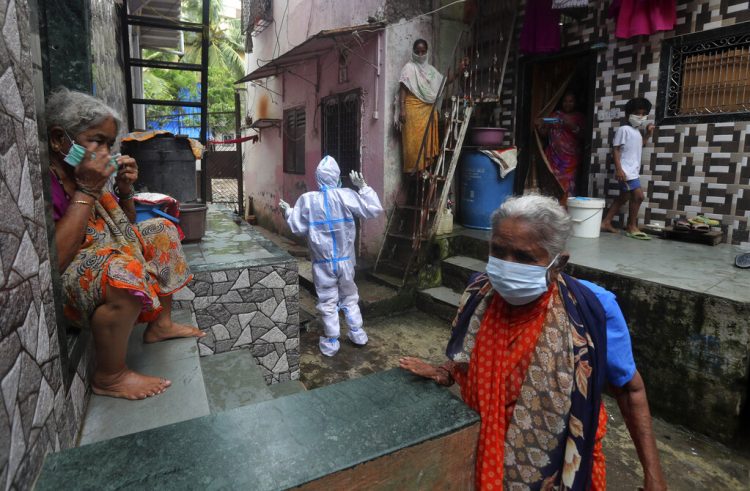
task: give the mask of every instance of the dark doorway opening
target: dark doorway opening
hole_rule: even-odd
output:
[[[322,119],[321,157],[328,155],[336,159],[340,169],[343,186],[351,187],[349,174],[352,170],[360,171],[360,159],[361,93],[359,89],[350,91],[333,95],[323,98],[321,102]]]
[[[589,178],[591,159],[591,148],[594,120],[594,110],[597,55],[595,51],[581,49],[552,55],[524,57],[519,64],[519,72],[520,76],[518,85],[520,92],[517,102],[518,125],[517,144],[521,149],[514,188],[515,194],[522,194],[526,189],[537,188],[541,193],[561,199],[565,193],[545,162],[542,153],[548,144],[548,139],[539,134],[540,147],[534,130],[537,118],[552,116],[554,111],[561,108],[562,97],[565,92],[563,85],[574,93],[576,102],[576,111],[582,113],[585,123],[581,130],[579,143],[581,151],[575,176],[576,194],[580,196],[587,196],[589,192]]]

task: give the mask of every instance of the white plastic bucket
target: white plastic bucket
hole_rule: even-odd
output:
[[[567,203],[570,216],[573,223],[572,232],[574,237],[585,238],[599,238],[603,211],[605,204],[604,199],[580,197],[570,197]]]

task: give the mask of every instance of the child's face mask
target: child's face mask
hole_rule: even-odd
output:
[[[647,119],[647,116],[630,115],[629,117],[629,121],[632,126],[637,128],[642,126],[646,123]]]

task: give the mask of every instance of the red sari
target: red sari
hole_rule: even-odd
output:
[[[577,172],[580,165],[582,152],[581,145],[581,131],[585,124],[585,117],[580,112],[570,113],[565,113],[559,110],[550,115],[579,127],[579,132],[575,133],[563,124],[554,125],[549,129],[548,145],[545,150],[545,154],[554,173],[566,196],[576,196],[576,182]]]
[[[506,448],[506,433],[511,423],[519,397],[550,309],[561,307],[562,303],[555,302],[560,295],[557,286],[553,285],[540,299],[526,306],[511,307],[498,295],[493,295],[483,316],[467,370],[463,363],[451,363],[449,367],[453,378],[460,384],[463,401],[480,414],[481,424],[476,463],[476,488],[482,490],[504,489],[504,460]],[[602,440],[606,432],[606,413],[602,403],[596,434],[593,458],[591,490],[606,490],[606,469],[602,446]],[[562,470],[564,476],[568,464]]]

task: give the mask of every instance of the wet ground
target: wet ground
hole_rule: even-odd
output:
[[[418,356],[436,363],[444,360],[443,349],[449,337],[448,323],[423,312],[414,311],[392,317],[382,317],[365,323],[371,343],[361,349],[344,340],[340,352],[333,358],[322,357],[317,348],[318,337],[323,330],[314,320],[301,335],[301,366],[302,382],[310,389],[369,374],[397,366],[399,357],[406,355]],[[671,490],[750,490],[750,458],[737,451],[654,418],[654,427],[663,467]],[[610,415],[609,428],[605,443],[608,477],[608,490],[634,490],[642,485],[642,474],[635,450],[614,399],[606,398],[605,403]],[[312,309],[315,301],[304,291],[300,302],[304,309]],[[346,327],[342,322],[342,339],[345,339]]]

